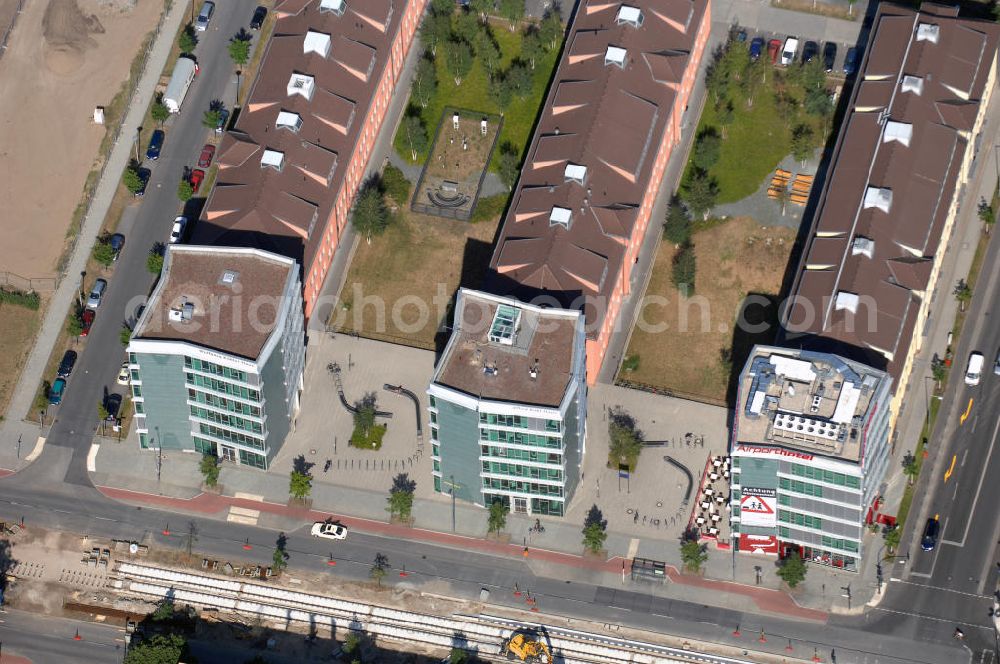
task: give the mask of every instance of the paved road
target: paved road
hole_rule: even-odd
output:
[[[186,169],[194,165],[210,131],[201,125],[203,114],[213,100],[221,99],[228,87],[235,91],[235,75],[227,50],[228,39],[248,24],[253,8],[231,3],[219,3],[208,32],[199,33],[200,41],[195,53],[200,65],[200,73],[192,84],[179,114],[169,120],[165,144],[159,160],[143,164],[153,171],[146,193],[138,207],[128,210],[123,220],[126,245],[112,275],[108,277],[109,285],[88,339],[86,351],[82,354],[71,378],[62,404],[54,408],[55,421],[46,433],[47,447],[58,446],[73,449],[74,459],[62,480],[73,485],[90,486],[86,468],[86,457],[98,424],[97,407],[106,394],[126,390],[114,382],[125,354],[119,336],[123,324],[133,321],[136,310],[151,290],[155,279],[146,269],[147,254],[155,243],[167,241],[174,217],[181,211],[176,194],[177,186]],[[194,199],[187,204],[188,219],[195,219],[203,199]],[[150,132],[147,128],[139,154],[143,157]],[[49,450],[36,463],[46,465]]]
[[[0,616],[0,638],[4,663],[10,657],[19,656],[28,658],[34,664],[64,664],[68,663],[115,664],[122,661],[124,645],[124,630],[110,625],[77,621],[61,618],[46,617],[14,610],[8,610]],[[78,629],[80,641],[74,639]]]

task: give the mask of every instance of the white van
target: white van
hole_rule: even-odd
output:
[[[979,384],[984,363],[984,356],[978,352],[974,352],[970,354],[965,375],[964,380],[967,385],[974,386]]]
[[[785,42],[782,50],[780,62],[782,66],[789,66],[794,64],[798,49],[799,41],[796,37],[788,37]]]

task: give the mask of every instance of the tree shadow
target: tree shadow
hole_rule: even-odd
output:
[[[311,470],[315,465],[315,463],[307,461],[303,454],[293,458],[293,471],[307,476],[311,476]]]

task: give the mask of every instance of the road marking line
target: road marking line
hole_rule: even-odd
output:
[[[92,444],[88,453],[86,464],[87,470],[89,472],[96,472],[96,457],[98,453],[100,445],[96,443]]]
[[[232,506],[231,505],[229,513],[227,516],[227,521],[231,522],[240,523],[246,525],[256,525],[260,514],[260,511]]]
[[[950,478],[953,473],[956,463],[957,459],[957,455],[953,454],[950,466],[944,475],[944,482],[946,483]]]
[[[895,578],[889,580],[899,583],[945,592],[981,599],[990,599],[993,597],[976,593],[972,593],[960,591],[943,587],[935,586],[913,582]]]
[[[34,449],[24,458],[28,462],[32,462],[40,456],[44,447],[46,439],[45,437],[39,437],[36,442]]]
[[[973,504],[969,514],[969,518],[966,521],[966,527],[961,542],[961,546],[964,546],[970,529],[973,522],[978,500],[986,473],[989,461],[992,457],[994,447],[997,439],[998,433],[1000,433],[1000,416],[997,421],[988,451],[985,458],[987,461],[981,469],[980,477],[974,497]]]
[[[253,494],[241,492],[236,492],[233,497],[237,499],[251,500],[257,502],[264,502],[264,496],[260,495]]]
[[[931,574],[927,573],[915,572],[911,572],[910,575],[911,576],[919,577],[924,578],[931,578],[932,576]]]
[[[631,538],[629,545],[627,557],[629,559],[634,559],[637,552],[640,541],[640,538]]]
[[[974,400],[973,398],[970,398],[967,407],[965,411],[960,418],[960,424],[964,424],[966,420],[970,415]]]

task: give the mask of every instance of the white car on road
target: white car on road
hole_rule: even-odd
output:
[[[345,526],[339,524],[326,522],[315,522],[311,529],[311,536],[316,537],[338,540],[342,540],[346,538],[348,530]]]

